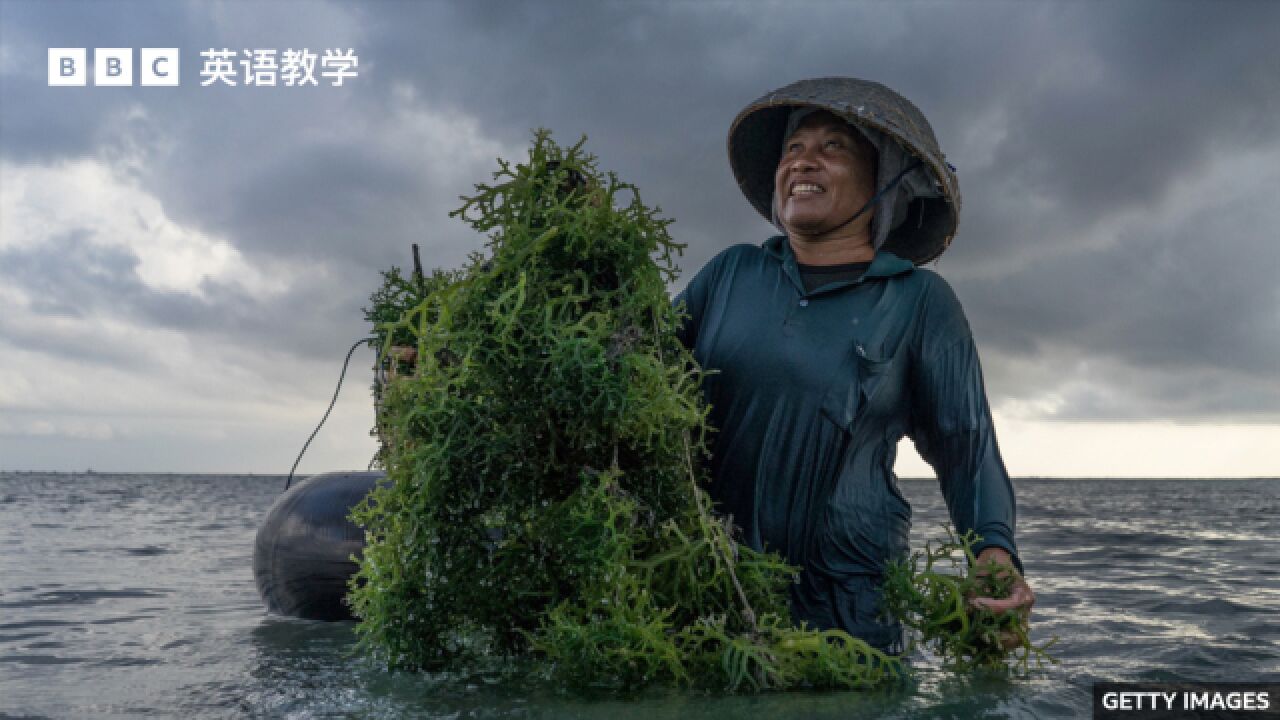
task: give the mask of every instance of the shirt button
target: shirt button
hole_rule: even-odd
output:
[[[799,305],[802,307],[807,307],[809,303],[809,301],[807,298],[803,298],[799,300]]]

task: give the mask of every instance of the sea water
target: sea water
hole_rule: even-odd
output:
[[[1060,638],[1053,650],[1061,664],[1021,677],[955,676],[922,652],[913,657],[914,681],[888,692],[809,692],[729,697],[658,691],[631,698],[580,698],[527,684],[384,671],[353,652],[352,625],[303,621],[267,615],[255,590],[251,564],[255,530],[284,484],[281,477],[257,476],[0,473],[0,717],[353,717],[357,718],[564,717],[651,718],[1088,717],[1093,683],[1103,681],[1278,681],[1280,665],[1280,480],[1018,480],[1018,540],[1029,580],[1037,594],[1032,639]],[[914,545],[940,535],[946,513],[935,481],[907,480],[901,483],[915,510]]]

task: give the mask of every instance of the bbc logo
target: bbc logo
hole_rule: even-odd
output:
[[[134,86],[133,48],[95,48],[93,52],[93,84],[97,86]],[[178,48],[139,48],[139,84],[143,86],[178,86],[180,77],[179,52]],[[48,86],[84,86],[88,84],[89,71],[86,48],[49,48],[48,53]]]

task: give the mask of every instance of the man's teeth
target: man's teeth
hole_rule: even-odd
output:
[[[804,183],[800,183],[793,186],[792,191],[792,195],[819,193],[825,192],[823,188],[815,184]]]

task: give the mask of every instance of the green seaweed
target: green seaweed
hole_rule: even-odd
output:
[[[704,373],[675,335],[684,315],[666,295],[679,247],[666,232],[669,222],[643,203],[636,188],[599,169],[582,144],[563,148],[539,130],[524,163],[506,162],[452,214],[488,236],[487,253],[474,253],[462,268],[409,279],[389,270],[366,311],[385,359],[398,346],[412,346],[416,358],[376,387],[381,461],[389,479],[352,512],[368,539],[350,592],[361,647],[390,667],[437,671],[519,667],[562,687],[629,691],[656,685],[745,693],[803,687],[852,689],[884,686],[905,676],[903,662],[842,631],[795,627],[789,619],[788,590],[800,571],[775,554],[757,552],[737,541],[730,520],[716,515],[705,489],[710,426],[700,388]],[[933,586],[913,576],[892,576],[905,594],[899,611],[912,618],[934,601]]]
[[[416,366],[380,389],[378,420],[388,481],[352,512],[368,538],[350,594],[362,647],[392,667],[441,671],[519,660],[558,685],[629,690],[655,684],[743,691],[797,687],[871,687],[901,676],[901,662],[846,634],[791,626],[786,591],[798,572],[775,555],[755,552],[735,541],[729,522],[714,515],[704,488],[709,429],[700,388],[702,372],[674,332],[684,316],[666,294],[680,247],[669,238],[666,221],[642,202],[637,188],[598,168],[581,143],[562,149],[540,130],[524,163],[499,162],[499,170],[452,214],[489,236],[488,254],[475,254],[456,272],[436,272],[421,288],[392,270],[367,311],[385,356],[398,344],[416,349]]]
[[[979,562],[972,550],[982,539],[971,530],[958,537],[949,526],[943,526],[947,539],[927,542],[925,549],[889,566],[885,574],[884,603],[885,612],[913,631],[919,643],[940,656],[946,666],[958,672],[1013,669],[1025,672],[1057,661],[1048,652],[1056,637],[1038,646],[1030,641],[1027,618],[1015,610],[997,612],[971,606],[970,599],[977,597],[1007,598],[1020,577],[1013,568],[988,561]]]

